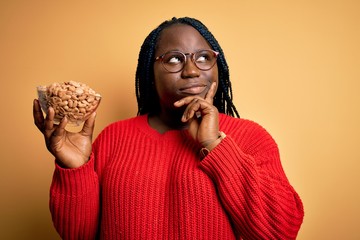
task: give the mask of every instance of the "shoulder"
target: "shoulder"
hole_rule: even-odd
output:
[[[265,128],[258,123],[254,121],[248,119],[238,118],[232,117],[225,114],[220,114],[220,127],[224,129],[223,130],[227,129],[226,130],[234,133],[245,134],[251,134],[256,132],[266,134],[268,134]]]
[[[220,118],[220,130],[224,132],[232,138],[236,143],[242,147],[244,151],[249,153],[253,155],[254,154],[264,151],[278,151],[278,147],[275,141],[268,131],[264,127],[258,123],[254,121],[246,119],[240,118],[235,118],[221,113]]]
[[[146,122],[146,116],[142,115],[126,119],[113,122],[108,125],[101,131],[96,140],[98,140],[104,138],[111,138],[115,140],[114,138],[118,138],[126,133],[127,134],[131,133],[133,129],[138,128],[145,124]]]
[[[117,121],[112,123],[105,127],[103,131],[112,131],[121,129],[124,130],[129,130],[129,128],[135,128],[133,127],[139,128],[143,128],[141,127],[147,126],[147,115],[145,114],[146,115],[141,115],[126,119]]]
[[[103,131],[112,131],[119,128],[123,128],[129,126],[135,126],[139,124],[141,124],[142,121],[145,116],[143,115],[139,116],[137,116],[130,118],[116,121],[111,123],[105,127]]]

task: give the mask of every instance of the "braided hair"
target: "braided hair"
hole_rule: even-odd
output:
[[[184,24],[189,25],[196,29],[201,34],[214,50],[220,53],[217,59],[218,71],[218,89],[214,97],[213,103],[217,108],[220,113],[224,113],[231,116],[240,117],[232,101],[233,96],[231,84],[229,77],[229,69],[222,50],[218,42],[212,34],[203,23],[196,19],[187,17],[179,18],[174,18],[167,20],[162,23],[147,36],[142,45],[139,53],[135,84],[138,107],[138,115],[141,115],[149,113],[157,113],[160,109],[159,100],[155,89],[153,85],[154,81],[154,72],[153,67],[155,56],[155,51],[157,46],[157,42],[162,31],[166,28],[175,24]]]

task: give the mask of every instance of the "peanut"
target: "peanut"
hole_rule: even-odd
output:
[[[42,109],[46,112],[49,107],[53,108],[55,112],[55,117],[54,121],[58,123],[62,118],[66,116],[70,123],[78,125],[86,119],[97,107],[101,99],[101,95],[97,93],[87,85],[83,83],[72,81],[68,81],[63,83],[53,83],[48,86],[38,86],[38,92],[39,98]]]

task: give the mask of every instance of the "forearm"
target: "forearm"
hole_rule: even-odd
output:
[[[95,238],[99,223],[99,188],[98,179],[94,169],[93,158],[88,163],[81,167],[76,169],[64,169],[57,165],[54,174],[50,192],[50,209],[54,225],[62,239],[93,239]]]
[[[303,214],[303,210],[301,202],[297,194],[289,184],[282,170],[279,159],[276,160],[276,153],[271,157],[272,150],[268,150],[268,159],[275,159],[266,163],[249,155],[246,155],[235,143],[228,135],[202,162],[200,166],[213,180],[218,190],[219,198],[232,220],[238,232],[246,239],[294,239],[296,236],[302,222]]]

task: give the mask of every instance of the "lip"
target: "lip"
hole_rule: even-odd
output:
[[[189,84],[179,89],[181,93],[191,95],[198,95],[202,93],[207,87],[207,85],[201,84]]]

